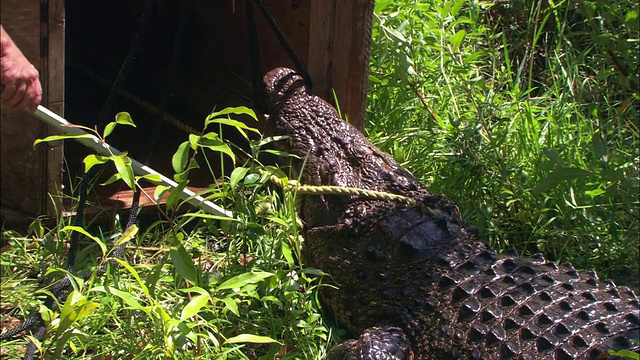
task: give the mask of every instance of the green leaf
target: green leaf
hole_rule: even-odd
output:
[[[109,161],[109,157],[93,154],[89,154],[91,155],[86,156],[83,161],[85,170],[84,168],[85,173],[87,173],[92,167],[96,165],[103,164]]]
[[[73,231],[78,232],[97,243],[102,251],[102,255],[104,256],[107,252],[107,248],[105,243],[99,238],[91,234],[83,228],[79,226],[76,226],[68,225],[59,230],[62,232],[67,231]]]
[[[181,181],[179,182],[177,187],[171,189],[169,195],[166,199],[166,204],[167,208],[172,209],[174,208],[180,199],[180,197],[187,184],[187,183],[186,179],[185,181]]]
[[[145,174],[147,175],[137,176],[136,175],[136,179],[141,180],[139,179],[143,179],[156,184],[161,183],[162,183],[162,180],[160,175],[158,174]]]
[[[106,125],[104,130],[103,133],[103,138],[107,138],[112,132],[115,128],[117,124],[115,122],[111,122]]]
[[[273,273],[261,271],[257,271],[253,272],[249,272],[238,275],[227,280],[217,287],[218,290],[231,289],[239,289],[246,285],[258,283],[264,279],[274,275]]]
[[[241,179],[245,177],[245,176],[249,170],[249,168],[243,167],[238,167],[234,169],[230,175],[229,186],[230,184],[231,189],[235,189],[235,188]]]
[[[220,220],[231,221],[240,222],[240,220],[235,218],[232,218],[224,216],[216,215],[205,213],[186,213],[179,216],[184,217],[192,217],[205,219]]]
[[[453,51],[457,51],[464,40],[466,36],[467,32],[464,30],[459,30],[456,34],[449,38],[450,43],[451,42]]]
[[[106,186],[121,180],[121,175],[117,173],[115,173],[106,180],[105,182],[101,183],[102,186]]]
[[[185,249],[182,245],[179,245],[171,247],[170,254],[172,262],[178,273],[184,278],[189,281],[193,284],[197,284],[197,271],[192,258]]]
[[[206,295],[201,294],[194,297],[192,299],[182,310],[180,318],[184,320],[190,318],[198,313],[202,307],[206,305],[211,299],[210,295],[206,294]]]
[[[239,314],[238,307],[234,299],[230,297],[225,297],[220,299],[225,305],[226,308],[230,311],[237,316],[241,316]]]
[[[221,152],[229,156],[235,164],[235,155],[231,149],[229,145],[222,140],[218,138],[217,134],[213,133],[205,133],[200,139],[198,144],[200,147],[207,148],[213,151]]]
[[[536,186],[533,191],[533,195],[537,195],[556,186],[561,182],[571,180],[584,178],[593,174],[585,170],[577,168],[558,168],[553,171]]]
[[[282,241],[281,244],[281,249],[284,257],[289,265],[289,266],[293,267],[295,263],[294,260],[291,247],[284,241]]]
[[[78,134],[76,135],[55,135],[49,136],[43,139],[36,139],[33,144],[34,147],[40,143],[45,142],[49,142],[62,140],[73,139],[80,139],[84,138],[93,139],[98,142],[99,140],[95,135],[87,134]]]
[[[592,139],[592,144],[596,158],[600,159],[598,160],[606,161],[607,151],[608,151],[607,147],[603,142],[599,135],[595,135]]]
[[[56,337],[60,337],[69,327],[81,319],[90,315],[95,309],[99,307],[99,304],[95,302],[87,301],[87,297],[74,290],[67,299],[61,311],[60,319],[56,333]]]
[[[189,142],[192,149],[195,150],[196,150],[200,141],[201,137],[200,135],[194,134],[189,134],[188,138],[188,142]]]
[[[254,119],[254,120],[259,121],[254,111],[249,108],[242,106],[238,107],[228,107],[218,112],[212,112],[207,118],[207,121],[221,115],[226,115],[230,114],[239,115],[248,115]],[[205,126],[208,125],[205,121]],[[244,123],[243,126],[247,126]],[[251,128],[246,128],[249,129]]]
[[[174,172],[178,174],[183,172],[186,168],[188,162],[189,156],[189,143],[190,142],[186,141],[181,143],[172,158],[172,165]]]
[[[592,190],[587,190],[586,189],[585,194],[591,197],[596,197],[605,193],[606,193],[606,191],[599,187]]]
[[[127,292],[108,286],[97,286],[89,290],[90,292],[92,291],[105,293],[117,296],[119,298],[125,302],[130,308],[135,309],[142,309],[141,304],[136,300],[134,296]]]
[[[127,263],[127,261],[117,258],[111,258],[111,260],[113,260],[117,262],[127,270],[136,280],[145,294],[145,296],[150,297],[150,294],[148,288],[145,283],[143,283],[138,273],[132,266]]]
[[[115,115],[115,121],[117,124],[128,125],[133,127],[137,127],[136,126],[128,112],[120,112]]]
[[[612,350],[607,351],[607,354],[612,356],[616,356],[620,357],[624,359],[628,359],[639,360],[640,358],[640,354],[637,353],[633,351],[625,349],[624,349],[616,351]]]
[[[281,343],[269,337],[249,334],[240,334],[240,335],[229,338],[224,342],[225,344],[242,343],[276,343],[280,344]]]
[[[133,171],[131,164],[131,160],[125,153],[121,153],[123,154],[110,156],[110,160],[111,159],[115,165],[118,173],[122,179],[132,190],[136,191],[135,184],[135,179]]]
[[[374,11],[377,14],[379,14],[384,11],[384,9],[394,2],[392,1],[394,0],[378,0],[375,2]]]
[[[164,194],[172,188],[171,186],[165,185],[157,185],[154,191],[154,198],[156,201],[160,201],[160,200]]]
[[[134,224],[125,230],[123,234],[116,241],[114,246],[118,246],[127,242],[134,238],[138,231],[138,227]]]

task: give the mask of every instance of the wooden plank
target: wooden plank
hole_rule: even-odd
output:
[[[309,38],[308,71],[314,83],[314,93],[324,99],[328,100],[332,98],[331,63],[332,59],[334,28],[334,17],[336,0],[315,0],[311,2],[311,13],[309,27]]]
[[[333,101],[332,89],[335,90],[339,105],[345,117],[355,126],[362,130],[366,111],[366,93],[368,85],[369,63],[371,40],[371,31],[374,1],[370,0],[339,1],[334,0],[316,0],[312,2],[310,25],[309,52],[309,72],[314,80],[314,93],[328,101]]]
[[[48,21],[43,26],[41,37],[43,42],[47,43],[46,51],[41,54],[43,62],[46,66],[42,79],[46,91],[44,95],[47,107],[60,116],[64,116],[65,80],[65,0],[48,0]],[[63,142],[47,143],[46,154],[46,164],[44,188],[46,194],[56,195],[62,191],[63,159],[64,153]],[[54,196],[46,201],[44,213],[49,216],[54,216],[60,204],[59,196]],[[46,127],[46,136],[54,133],[53,128]]]
[[[49,193],[57,194],[60,189],[62,150],[61,144],[52,144],[34,149],[32,144],[35,139],[44,137],[49,133],[49,129],[32,115],[22,111],[10,113],[7,108],[2,110],[0,125],[0,156],[2,160],[0,167],[0,193],[2,203],[22,214],[31,217],[54,214],[54,207],[50,200]],[[64,93],[64,27],[60,27],[64,12],[64,0],[1,0],[0,4],[2,8],[1,21],[4,28],[25,55],[39,71],[43,92],[42,104],[62,114]],[[57,18],[54,24],[48,22],[47,14],[54,14]]]
[[[352,1],[338,1],[335,8],[334,35],[334,44],[332,53],[331,82],[336,90],[340,107],[350,122],[357,128],[362,130],[364,126],[364,120],[366,112],[366,94],[368,85],[369,65],[373,9],[375,3],[374,0],[354,0]]]
[[[32,142],[43,134],[44,126],[40,121],[25,112],[9,112],[3,108],[0,123],[0,192],[3,204],[7,203],[11,206],[30,216],[36,216],[42,214],[45,209],[45,191],[40,180],[46,177],[44,162],[45,148],[33,149]],[[2,25],[23,53],[40,72],[40,78],[43,79],[43,66],[40,56],[40,0],[0,0],[2,11],[0,16]]]

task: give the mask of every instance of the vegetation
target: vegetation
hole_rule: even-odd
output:
[[[563,2],[524,0],[505,2],[380,0],[376,2],[367,131],[371,139],[405,165],[434,190],[454,198],[466,218],[498,249],[514,247],[524,254],[540,252],[553,259],[637,286],[638,268],[639,81],[638,76],[638,5],[630,0]],[[292,195],[266,184],[272,174],[287,182],[286,174],[253,160],[241,164],[233,153],[241,151],[209,129],[225,124],[245,133],[256,130],[230,119],[253,114],[249,109],[233,108],[209,115],[201,134],[190,136],[177,150],[172,162],[177,183],[185,185],[195,165],[212,170],[215,157],[231,157],[236,165],[227,178],[209,188],[204,196],[234,213],[234,218],[199,212],[184,212],[184,203],[172,191],[157,220],[144,219],[126,231],[116,215],[111,226],[98,227],[88,219],[83,227],[74,227],[66,217],[51,229],[36,221],[25,235],[3,229],[0,300],[3,328],[29,314],[40,313],[48,325],[47,336],[38,349],[46,359],[110,358],[153,359],[157,358],[302,359],[322,358],[332,341],[340,341],[321,314],[315,291],[322,285],[322,273],[300,263],[300,245]],[[44,275],[52,279],[72,278],[69,296],[53,311],[41,306],[50,293],[38,288]],[[84,162],[91,166],[113,161],[117,173],[112,179],[135,185],[125,157],[93,157]],[[73,276],[63,269],[67,244],[73,232],[83,234]],[[3,342],[0,358],[21,358],[28,340],[24,337]],[[269,139],[250,141],[251,151],[242,158],[255,159]],[[131,121],[121,113],[98,137],[107,137],[115,127]],[[92,271],[106,262],[110,271],[101,276],[77,277],[82,270]],[[114,251],[120,244],[129,245],[122,260],[115,260]],[[156,197],[169,190],[158,186]]]
[[[540,252],[554,260],[573,263],[579,269],[596,269],[602,277],[612,278],[638,288],[639,191],[639,76],[638,72],[639,38],[638,3],[631,1],[549,1],[527,0],[485,2],[460,0],[455,2],[378,1],[376,7],[377,21],[373,31],[377,41],[372,53],[372,59],[367,133],[371,139],[410,169],[436,192],[442,192],[454,199],[469,222],[476,226],[493,246],[500,249],[515,248],[525,255]]]

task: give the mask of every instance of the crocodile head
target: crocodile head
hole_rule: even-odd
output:
[[[371,144],[358,130],[342,119],[334,108],[319,97],[309,94],[302,77],[289,68],[276,68],[267,73],[264,77],[267,93],[269,114],[266,135],[285,135],[289,137],[288,143],[282,142],[286,150],[297,156],[298,160],[293,163],[294,177],[301,171],[300,177],[303,183],[310,185],[326,185],[380,191],[402,195],[412,198],[421,198],[432,194],[412,174],[397,163],[394,159]],[[325,196],[315,198],[312,212],[308,211],[302,215],[308,226],[325,225],[336,223],[356,200],[361,203],[358,199],[347,199],[343,196],[339,197]],[[355,214],[349,213],[350,218]]]
[[[287,135],[291,137],[291,152],[306,160],[303,175],[304,182],[313,185],[330,185],[386,191],[409,196],[415,196],[427,190],[412,175],[389,156],[375,147],[355,128],[341,119],[336,110],[329,104],[320,98],[309,94],[302,78],[291,69],[277,68],[265,74],[265,80],[270,114],[267,133]]]

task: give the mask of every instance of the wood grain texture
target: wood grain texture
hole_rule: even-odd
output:
[[[1,109],[0,129],[0,194],[3,204],[7,204],[11,207],[19,209],[24,213],[34,217],[43,211],[44,190],[40,181],[45,175],[42,161],[44,154],[43,149],[33,149],[32,142],[43,133],[43,127],[39,121],[25,112],[10,112],[5,107]],[[2,0],[0,4],[2,11],[0,15],[2,24],[6,31],[22,52],[38,70],[42,79],[43,65],[40,58],[40,0]]]

